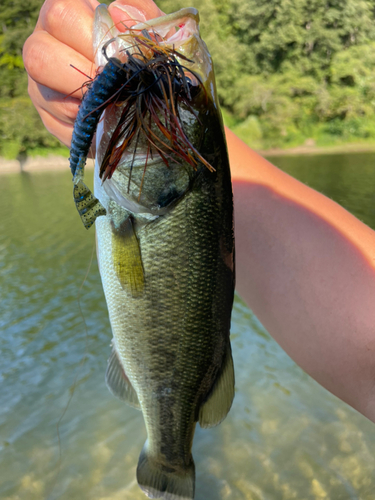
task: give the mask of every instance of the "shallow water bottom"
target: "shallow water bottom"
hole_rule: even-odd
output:
[[[104,375],[111,336],[105,303],[95,258],[84,282],[94,247],[94,233],[84,231],[73,205],[69,172],[3,176],[0,188],[0,251],[1,303],[0,374],[0,498],[6,500],[74,499],[107,500],[141,500],[146,498],[136,485],[135,474],[139,454],[146,437],[142,415],[114,398],[105,387]],[[287,500],[348,499],[373,500],[375,488],[375,438],[374,425],[323,389],[305,374],[278,346],[247,307],[236,297],[232,325],[232,342],[236,373],[236,395],[231,412],[221,425],[211,430],[197,429],[193,450],[197,470],[196,500]],[[366,204],[374,195],[375,182],[367,176],[361,189],[349,174],[332,183],[342,199],[346,196],[352,212],[357,188],[363,201],[358,211],[369,224],[375,219]],[[331,175],[327,173],[324,189],[329,190]],[[310,185],[313,177],[310,166],[306,171]]]

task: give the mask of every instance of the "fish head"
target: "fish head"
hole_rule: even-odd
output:
[[[200,36],[198,11],[194,8],[184,8],[177,12],[150,20],[140,20],[124,21],[120,30],[114,24],[105,5],[100,5],[96,10],[94,26],[94,47],[96,64],[100,71],[112,57],[126,68],[132,64],[142,67],[127,76],[134,93],[139,78],[150,81],[149,88],[145,83],[139,94],[140,98],[133,108],[120,102],[107,108],[97,130],[97,169],[99,178],[96,183],[96,193],[106,207],[111,199],[130,212],[151,218],[160,216],[189,190],[195,178],[202,169],[215,170],[210,161],[210,152],[205,155],[202,149],[202,140],[214,121],[223,130],[215,85],[213,63],[206,45]],[[154,93],[146,105],[144,95],[151,86]],[[134,113],[138,113],[139,124],[128,125]],[[120,122],[123,129],[132,129],[132,135],[120,132]],[[139,111],[140,102],[149,109]],[[165,67],[169,68],[170,74],[165,75]],[[116,155],[116,168],[112,167]]]

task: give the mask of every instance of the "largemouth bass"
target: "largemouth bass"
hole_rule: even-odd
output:
[[[98,67],[102,69],[86,94],[76,121],[71,153],[71,166],[74,177],[74,196],[78,209],[86,228],[96,219],[97,255],[113,334],[112,349],[105,380],[112,393],[132,406],[142,410],[148,437],[140,456],[137,471],[138,484],[150,498],[194,499],[195,471],[191,451],[196,422],[205,428],[217,425],[225,418],[231,406],[234,394],[234,372],[229,335],[234,289],[234,246],[232,188],[223,125],[217,100],[211,57],[199,35],[198,12],[191,8],[133,26],[123,33],[117,32],[105,6],[101,5],[96,11],[94,34]],[[94,196],[83,182],[84,166],[91,139],[97,127]]]

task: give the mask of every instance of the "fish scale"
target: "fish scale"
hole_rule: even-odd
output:
[[[146,279],[144,295],[142,299],[134,298],[120,287],[113,271],[110,247],[101,269],[101,275],[110,274],[110,288],[105,287],[108,299],[111,322],[120,354],[132,351],[136,362],[147,360],[148,370],[139,373],[131,379],[141,399],[147,397],[143,392],[144,383],[149,381],[154,370],[158,378],[172,377],[171,369],[176,367],[182,372],[195,374],[198,367],[194,366],[194,359],[203,358],[212,337],[217,335],[216,318],[209,318],[212,298],[210,281],[220,280],[220,276],[213,274],[208,264],[219,260],[219,250],[212,245],[213,230],[207,229],[215,214],[214,206],[206,213],[200,213],[201,227],[197,229],[196,219],[197,213],[194,206],[189,209],[191,198],[182,201],[173,214],[138,233]],[[164,345],[174,349],[177,343],[180,349],[180,357],[170,369],[166,366],[166,374],[160,374],[165,358]],[[180,216],[185,215],[190,212],[187,221],[191,220],[190,228],[181,229]],[[144,334],[151,349],[155,347],[156,352],[145,353]],[[127,361],[124,369],[129,374],[134,372],[134,367]],[[186,348],[182,349],[185,343],[188,350],[193,349],[192,359],[186,357]],[[188,261],[188,266],[180,266],[183,260]],[[222,346],[218,346],[216,341],[216,351],[222,351]],[[187,380],[190,386],[193,375]],[[211,244],[202,245],[201,240]],[[194,279],[198,273],[200,280]],[[163,242],[156,245],[152,242]],[[158,265],[155,272],[155,261]],[[198,315],[198,305],[201,309]],[[195,338],[200,339],[196,344]],[[203,347],[198,349],[197,344]]]

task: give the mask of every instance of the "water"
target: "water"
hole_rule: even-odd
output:
[[[70,176],[67,172],[8,175],[0,177],[0,326],[0,498],[6,500],[76,499],[83,500],[141,500],[146,498],[135,483],[135,472],[139,453],[146,439],[142,415],[114,398],[105,387],[104,376],[111,337],[105,302],[95,259],[82,286],[94,248],[94,232],[84,230],[73,205]],[[237,297],[233,314],[232,341],[236,372],[236,397],[230,414],[220,426],[211,430],[197,429],[193,449],[197,473],[197,500],[319,500],[373,500],[375,488],[375,438],[374,425],[326,391],[311,379],[281,350],[246,306]],[[337,200],[365,222],[375,228],[375,155],[359,155],[273,158],[272,161],[305,182]],[[61,462],[56,426],[66,407],[75,382],[72,400],[60,424]],[[80,306],[77,298],[81,285]]]

